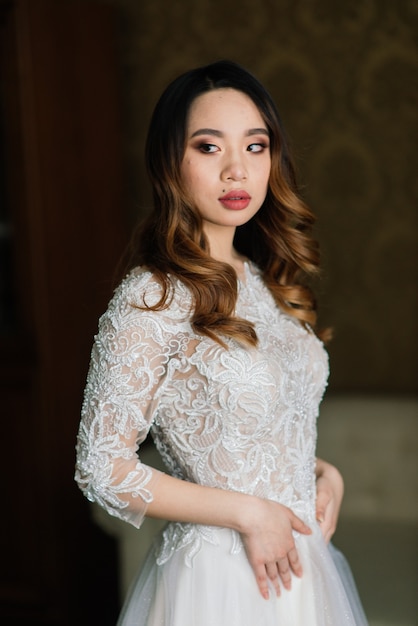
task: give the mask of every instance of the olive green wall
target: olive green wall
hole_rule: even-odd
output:
[[[323,251],[324,273],[319,292],[322,323],[334,325],[336,336],[330,347],[332,371],[330,387],[333,391],[408,392],[417,391],[417,160],[416,156],[418,89],[416,36],[418,31],[418,2],[409,0],[107,0],[118,9],[122,99],[130,196],[133,212],[144,210],[150,203],[142,156],[147,124],[154,102],[167,82],[184,69],[222,58],[232,58],[253,71],[272,92],[292,139],[305,196],[318,216],[318,233]]]

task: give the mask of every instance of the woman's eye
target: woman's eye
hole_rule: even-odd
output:
[[[207,143],[203,143],[199,145],[199,150],[204,153],[213,153],[217,151],[218,149],[218,147],[216,145]]]
[[[258,152],[263,152],[268,146],[264,143],[252,143],[254,144],[250,144],[247,149],[248,151],[257,153]]]

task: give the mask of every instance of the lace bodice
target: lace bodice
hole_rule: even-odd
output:
[[[185,286],[177,281],[169,308],[156,312],[137,308],[145,301],[150,304],[159,301],[161,289],[149,272],[137,268],[122,282],[100,322],[92,353],[78,438],[76,479],[87,497],[103,506],[109,513],[139,526],[147,505],[152,499],[152,488],[157,476],[156,471],[140,462],[137,449],[150,431],[169,473],[186,480],[256,495],[278,501],[309,518],[314,516],[316,419],[328,372],[327,356],[320,341],[297,321],[278,309],[254,265],[246,264],[246,280],[240,280],[236,314],[254,323],[259,340],[257,348],[245,347],[231,339],[226,339],[227,349],[207,337],[195,334],[189,322],[191,298]]]

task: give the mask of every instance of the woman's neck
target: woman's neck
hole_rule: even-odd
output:
[[[233,243],[235,232],[235,228],[231,229],[224,228],[218,229],[205,228],[205,233],[209,243],[210,255],[215,260],[230,264],[235,270],[239,278],[241,278],[245,275],[244,264],[247,259],[234,248]]]
[[[220,227],[213,224],[207,223],[204,227],[204,232],[209,244],[210,256],[217,260],[232,264],[238,255],[233,246],[233,242],[235,233],[235,228]]]

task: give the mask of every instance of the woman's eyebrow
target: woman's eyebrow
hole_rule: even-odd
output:
[[[205,135],[209,135],[222,138],[225,134],[223,132],[215,129],[207,128],[203,128],[195,131],[191,136],[191,138],[198,136]],[[248,130],[245,134],[245,136],[251,136],[255,135],[262,134],[269,136],[269,131],[265,128],[254,128]]]
[[[191,136],[192,138],[197,136],[204,135],[210,135],[218,137],[222,137],[225,135],[221,131],[213,129],[207,128],[203,128],[195,131]]]
[[[247,134],[247,136],[257,135],[259,134],[263,134],[267,136],[269,136],[269,133],[267,129],[265,128],[253,128],[255,129],[250,129]]]

